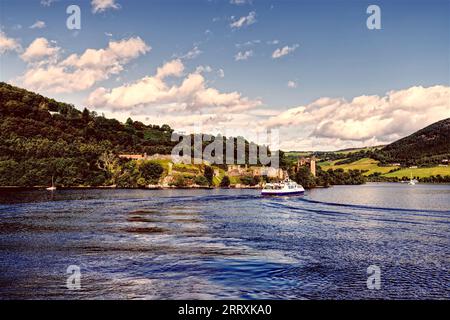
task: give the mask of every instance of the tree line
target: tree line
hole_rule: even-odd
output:
[[[115,173],[108,172],[102,165],[106,155],[130,154],[169,155],[178,142],[171,139],[174,131],[169,125],[147,125],[129,118],[124,124],[115,119],[109,119],[85,108],[81,111],[72,105],[56,101],[26,90],[0,82],[0,186],[42,186],[50,184],[53,176],[57,184],[63,186],[104,186],[113,184],[125,187],[140,186],[144,183],[150,183],[153,179],[146,175],[146,167],[131,161],[117,160],[117,168]],[[245,157],[247,162],[250,143],[245,141]],[[202,147],[203,151],[216,137],[212,137],[211,142],[203,142]],[[192,141],[196,140],[192,134]]]

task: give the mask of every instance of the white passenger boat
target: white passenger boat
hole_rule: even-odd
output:
[[[261,192],[262,195],[267,196],[278,196],[295,195],[299,195],[304,193],[305,192],[304,188],[300,185],[293,181],[288,178],[286,178],[283,182],[277,183],[267,183],[264,188]]]

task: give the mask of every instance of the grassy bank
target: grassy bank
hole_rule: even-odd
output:
[[[400,167],[394,166],[379,166],[379,161],[372,159],[368,158],[364,158],[357,161],[353,162],[349,164],[345,164],[337,165],[336,163],[342,161],[342,159],[328,162],[322,162],[317,164],[325,171],[329,169],[337,170],[335,169],[343,169],[344,171],[355,170],[361,170],[368,171],[363,174],[366,176],[368,176],[377,172],[378,172],[384,175],[392,170]]]
[[[373,174],[379,173],[381,177],[394,178],[410,177],[412,175],[418,178],[428,178],[432,176],[446,176],[450,175],[450,167],[444,167],[438,166],[422,168],[401,168],[398,166],[380,166],[379,161],[368,158],[364,158],[357,161],[347,164],[336,165],[340,160],[325,162],[321,162],[318,164],[323,170],[334,169],[332,170],[341,169],[345,171],[354,170],[365,170],[364,175],[369,176]]]

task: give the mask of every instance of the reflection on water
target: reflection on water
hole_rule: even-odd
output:
[[[283,198],[262,198],[253,190],[59,190],[51,197],[46,191],[0,191],[0,298],[48,298],[91,299],[112,298],[135,299],[206,299],[227,298],[258,299],[262,298],[285,299],[434,298],[449,298],[450,236],[450,185],[419,185],[414,187],[398,184],[369,184],[364,186],[344,186],[309,191],[303,197]],[[82,273],[82,290],[72,291],[65,289],[68,265],[79,265]],[[382,288],[378,292],[366,289],[368,265],[379,265],[382,271]]]

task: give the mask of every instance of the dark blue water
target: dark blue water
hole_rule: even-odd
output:
[[[398,184],[369,184],[362,186],[346,186],[308,191],[305,196],[290,198],[261,198],[256,190],[65,190],[50,194],[44,191],[0,191],[0,299],[111,299],[218,299],[229,298],[252,299],[356,299],[367,298],[404,299],[450,299],[450,185],[418,185],[414,187]],[[74,291],[66,289],[67,267],[75,264],[81,268],[81,289]],[[369,290],[366,285],[367,269],[371,264],[381,268],[381,290]]]

